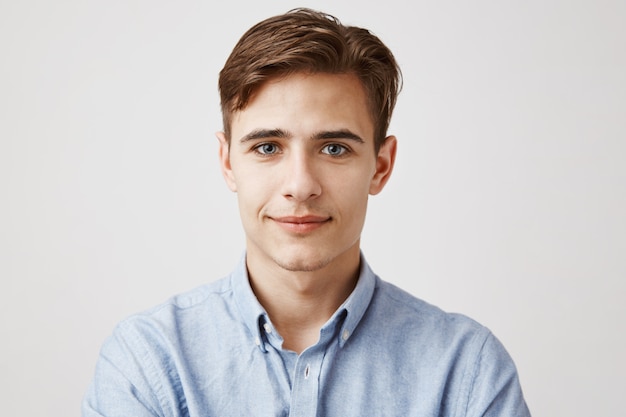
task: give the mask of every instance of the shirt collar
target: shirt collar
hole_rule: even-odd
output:
[[[266,319],[267,314],[261,305],[253,292],[249,282],[248,274],[246,264],[246,254],[244,253],[231,275],[231,283],[233,290],[234,299],[238,309],[242,316],[244,323],[254,338],[256,345],[266,352],[264,337],[261,327],[268,319]]]
[[[339,334],[339,346],[343,347],[352,335],[368,307],[372,298],[376,284],[376,277],[361,252],[360,259],[360,271],[357,284],[350,295],[321,329],[322,335],[329,332],[335,333],[334,327],[340,324],[341,328]],[[236,304],[242,316],[246,326],[254,338],[255,342],[263,352],[267,351],[266,347],[267,339],[262,327],[270,321],[266,312],[256,297],[250,285],[246,264],[245,252],[231,275],[231,283]]]
[[[376,284],[376,277],[361,252],[360,261],[360,269],[359,278],[354,290],[329,321],[329,324],[337,314],[346,314],[339,336],[340,337],[339,344],[342,348],[352,335],[365,313],[370,303],[373,296]]]

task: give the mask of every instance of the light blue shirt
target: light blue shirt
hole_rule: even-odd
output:
[[[443,312],[377,277],[362,257],[360,276],[355,290],[321,329],[319,342],[299,354],[282,349],[282,340],[250,288],[244,258],[231,275],[174,298],[155,308],[122,321],[102,347],[93,381],[83,401],[82,416],[132,417],[165,416],[213,417],[290,416],[350,417],[387,416],[488,416],[521,417],[530,415],[523,397],[514,363],[502,345],[487,328],[462,315]]]

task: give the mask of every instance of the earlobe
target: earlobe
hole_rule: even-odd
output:
[[[382,144],[376,157],[376,169],[370,184],[369,194],[374,195],[380,193],[386,184],[390,177],[394,167],[397,144],[396,136],[388,136]]]
[[[229,143],[224,133],[225,132],[217,132],[216,136],[219,142],[219,156],[221,171],[227,185],[231,191],[236,192],[237,190],[236,183],[234,175],[230,161],[230,154]]]

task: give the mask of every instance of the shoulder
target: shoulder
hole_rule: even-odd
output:
[[[469,362],[477,360],[485,348],[492,349],[492,343],[498,343],[489,329],[474,319],[464,314],[445,311],[439,307],[425,301],[392,284],[377,278],[376,290],[364,319],[365,327],[369,338],[383,338],[393,341],[394,350],[405,352],[414,352],[417,346],[420,352],[420,358],[428,358],[441,365],[440,359],[447,358],[451,362],[456,362],[462,359]]]
[[[414,323],[424,326],[432,327],[435,326],[441,331],[466,329],[467,331],[484,332],[489,332],[484,326],[472,318],[464,314],[445,311],[439,307],[421,299],[406,291],[396,286],[377,277],[377,281],[375,293],[372,303],[374,309],[379,313],[391,320],[397,320],[401,322]]]
[[[173,309],[179,311],[183,311],[189,309],[197,308],[208,303],[213,303],[225,298],[228,298],[232,292],[232,281],[230,275],[212,282],[175,295],[164,302],[138,314],[141,315],[158,315],[161,310],[168,309]]]
[[[232,296],[232,288],[230,276],[175,295],[163,302],[143,311],[138,312],[128,316],[117,324],[109,341],[123,341],[129,345],[141,343],[142,346],[134,346],[138,348],[155,347],[167,340],[179,339],[193,334],[219,316],[224,315],[230,308]]]
[[[485,326],[474,319],[463,314],[447,312],[436,306],[424,301],[393,285],[378,278],[375,294],[367,314],[368,337],[372,339],[383,337],[392,341],[393,349],[388,357],[400,359],[402,369],[413,370],[417,373],[430,375],[432,380],[449,381],[449,388],[456,392],[463,408],[474,408],[480,411],[474,415],[482,415],[493,399],[498,398],[499,407],[517,412],[506,412],[497,415],[528,415],[519,384],[516,367],[513,360],[499,339]]]
[[[125,320],[130,321],[142,318],[153,317],[166,316],[170,314],[183,313],[187,310],[191,310],[199,308],[209,308],[222,300],[229,299],[232,292],[232,288],[230,276],[212,282],[175,295],[163,302],[151,308],[135,314]]]

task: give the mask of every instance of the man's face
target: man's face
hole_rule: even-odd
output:
[[[374,128],[364,89],[356,76],[344,74],[296,74],[267,82],[255,93],[246,108],[233,114],[230,148],[223,135],[219,133],[222,170],[229,188],[237,193],[241,217],[247,241],[247,256],[266,265],[273,264],[290,271],[314,271],[346,259],[358,258],[359,240],[365,217],[368,195],[381,192],[391,172],[395,155],[395,138],[389,137],[376,156],[374,149]]]

